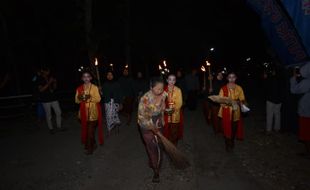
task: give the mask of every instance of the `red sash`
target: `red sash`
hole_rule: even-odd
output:
[[[230,109],[229,107],[222,107],[222,121],[224,136],[225,137],[229,139],[233,138],[232,137],[232,123]],[[236,136],[238,140],[243,140],[244,138],[244,132],[243,123],[241,115],[240,114],[240,118],[237,122],[237,132]],[[224,95],[224,97],[228,97],[229,96],[228,89],[227,85],[223,86],[222,88]]]
[[[180,120],[178,132],[178,139],[182,139],[183,138],[184,128],[184,121],[183,112],[181,108],[180,113]],[[168,116],[169,118],[168,114],[164,114],[164,120],[165,122],[163,131],[163,135],[167,138],[169,139],[171,134],[170,133],[169,125],[168,120]],[[164,91],[168,93],[168,87],[167,84],[164,88]],[[166,107],[170,106],[169,105],[168,99],[167,97],[165,104],[166,102]]]
[[[87,140],[87,135],[88,137],[87,130],[87,115],[86,102],[80,102],[80,110],[81,128],[81,140],[82,144],[86,144]],[[102,111],[100,103],[97,103],[98,119],[98,140],[100,145],[102,145],[104,141],[103,136],[102,118]],[[79,95],[83,93],[84,89],[84,86],[82,85],[79,87],[78,87],[77,91]]]

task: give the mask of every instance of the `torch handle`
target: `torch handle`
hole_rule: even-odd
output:
[[[203,76],[204,74],[203,79],[203,85],[205,91],[206,89],[206,74],[207,73],[203,72]]]
[[[101,83],[99,71],[97,65],[96,67],[96,73],[98,82],[99,90],[99,91],[102,96],[102,92]]]
[[[211,74],[211,66],[209,66],[208,68],[209,78],[210,76],[209,81],[210,89],[212,89],[212,85]]]

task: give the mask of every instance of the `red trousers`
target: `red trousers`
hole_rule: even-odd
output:
[[[299,117],[299,139],[303,141],[310,141],[310,117]]]
[[[149,158],[149,166],[153,169],[159,169],[161,160],[162,152],[160,147],[158,141],[152,131],[148,130],[144,130],[146,131],[142,131],[142,136],[145,143],[146,150]]]
[[[218,116],[219,111],[220,107],[219,105],[212,105],[211,108],[211,118],[213,127],[215,134],[222,133],[223,131],[220,118]]]
[[[93,153],[93,152],[96,147],[95,132],[98,121],[88,121],[87,124],[87,139],[85,144],[85,148],[88,152],[89,153]]]

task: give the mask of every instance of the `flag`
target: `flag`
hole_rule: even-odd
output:
[[[291,18],[298,33],[305,47],[308,54],[309,56],[310,54],[310,4],[310,0],[282,0],[282,3],[288,14]]]
[[[253,9],[261,18],[261,25],[265,33],[271,44],[277,53],[282,62],[285,66],[289,66],[297,64],[304,62],[308,58],[308,54],[303,43],[294,26],[292,22],[286,12],[278,2],[277,0],[247,0],[247,5]],[[296,1],[292,0],[290,1]]]

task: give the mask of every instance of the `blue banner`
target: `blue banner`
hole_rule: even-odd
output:
[[[299,34],[307,51],[308,55],[310,55],[310,0],[282,0],[282,2],[287,12],[290,16],[295,26],[295,27]]]
[[[268,38],[279,57],[284,65],[287,66],[298,64],[304,61],[309,57],[302,42],[293,24],[287,15],[279,4],[276,0],[247,0],[247,4],[261,17],[261,24]]]

